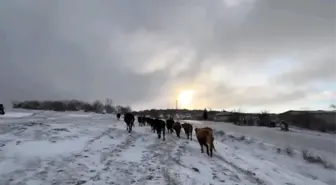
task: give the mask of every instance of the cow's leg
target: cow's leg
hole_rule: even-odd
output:
[[[208,144],[205,144],[206,150],[207,155],[210,156],[209,149],[209,148]]]
[[[158,128],[156,130],[158,137],[158,139],[161,139],[161,130],[162,129]]]
[[[163,134],[162,132],[163,136],[163,141],[165,141],[165,128],[164,126],[162,130]]]

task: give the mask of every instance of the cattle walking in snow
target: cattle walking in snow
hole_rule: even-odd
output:
[[[173,125],[173,129],[174,129],[178,138],[180,138],[180,134],[182,126],[181,125],[179,122],[175,122]]]
[[[193,126],[191,124],[187,123],[183,123],[182,126],[187,137],[187,139],[191,138],[189,139],[192,140],[192,136]]]
[[[208,127],[203,127],[203,129],[206,129],[212,132],[213,134],[213,132],[212,128]]]
[[[173,128],[174,120],[172,118],[168,118],[170,119],[166,120],[166,125],[168,132],[168,133],[172,134],[173,132]]]
[[[155,120],[151,118],[146,118],[146,121],[151,127],[152,132],[155,132],[156,131],[155,126]]]
[[[161,132],[162,134],[163,141],[165,141],[165,129],[166,125],[164,121],[159,119],[155,119],[154,124],[155,129],[157,133],[159,140],[161,137]]]
[[[0,115],[4,115],[5,113],[3,104],[0,104]]]
[[[135,121],[134,115],[130,113],[126,113],[124,116],[124,120],[127,125],[127,129],[129,133],[131,133],[133,125],[134,125],[134,119]]]
[[[121,114],[119,113],[117,113],[117,119],[119,120],[121,116]]]
[[[145,126],[145,117],[139,116],[137,117],[139,125],[140,126]]]
[[[195,128],[195,130],[196,136],[201,148],[201,153],[205,153],[204,152],[203,146],[207,147],[206,148],[207,155],[211,157],[213,156],[213,150],[215,150],[214,144],[213,143],[214,139],[212,131],[208,129],[204,128]]]

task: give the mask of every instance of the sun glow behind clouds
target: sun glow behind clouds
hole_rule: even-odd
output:
[[[181,92],[180,91],[178,98],[178,103],[181,107],[179,108],[191,108],[193,101],[194,90],[185,90]]]

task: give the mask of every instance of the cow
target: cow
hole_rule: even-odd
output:
[[[215,150],[214,143],[213,145],[214,138],[211,130],[204,128],[195,128],[195,130],[196,136],[201,148],[201,153],[205,153],[204,152],[203,146],[207,147],[206,148],[207,155],[211,157],[213,156],[213,150]]]
[[[146,118],[146,122],[151,126],[151,131],[154,132],[156,131],[155,126],[155,120],[151,118]]]
[[[145,117],[139,116],[137,117],[139,125],[140,126],[145,126]]]
[[[117,113],[117,119],[119,120],[121,116],[121,114],[119,113]]]
[[[187,123],[183,123],[182,126],[187,137],[187,139],[191,138],[189,139],[192,140],[192,136],[193,126],[191,124]]]
[[[209,131],[213,134],[211,135],[214,135],[213,130],[212,128],[208,127],[204,127],[201,129],[204,129]],[[215,147],[213,147],[213,150],[216,151]]]
[[[165,141],[165,129],[166,125],[164,121],[159,119],[155,119],[154,122],[154,126],[158,136],[158,139],[162,138],[161,137],[161,132],[162,134],[163,141]]]
[[[5,113],[3,104],[0,104],[0,115],[4,115]]]
[[[213,132],[212,128],[208,127],[203,127],[203,129],[206,129],[212,132],[213,134]]]
[[[168,132],[168,133],[172,134],[173,133],[173,129],[174,121],[172,118],[168,118],[170,119],[166,120],[166,125]]]
[[[131,113],[126,113],[124,116],[124,120],[127,125],[127,129],[130,134],[132,130],[132,128],[134,125],[134,121],[135,119],[133,114]]]
[[[181,125],[179,122],[175,122],[173,125],[173,129],[174,129],[178,138],[180,138],[180,134],[182,126]]]

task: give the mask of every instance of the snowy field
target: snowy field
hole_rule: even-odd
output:
[[[316,185],[327,184],[331,185],[336,183],[336,172],[332,166],[327,166],[316,163],[309,163],[301,157],[301,147],[294,148],[289,152],[284,145],[278,145],[272,142],[268,143],[262,138],[249,136],[236,130],[220,127],[213,123],[208,123],[215,128],[215,146],[217,151],[212,159],[201,152],[193,134],[193,141],[187,141],[182,131],[182,138],[178,139],[175,135],[166,134],[166,141],[158,140],[156,135],[147,127],[139,127],[137,123],[133,133],[129,134],[126,131],[126,124],[122,121],[118,121],[114,115],[102,115],[91,113],[58,113],[50,111],[29,111],[17,110],[0,117],[0,185],[103,185],[107,184],[122,185],[159,185],[163,184],[172,185],[231,185],[267,184],[282,185]],[[323,138],[335,142],[331,136],[321,136],[312,134],[307,141]],[[200,127],[204,126],[199,122],[193,122],[193,126]],[[306,148],[309,152],[311,148]]]

